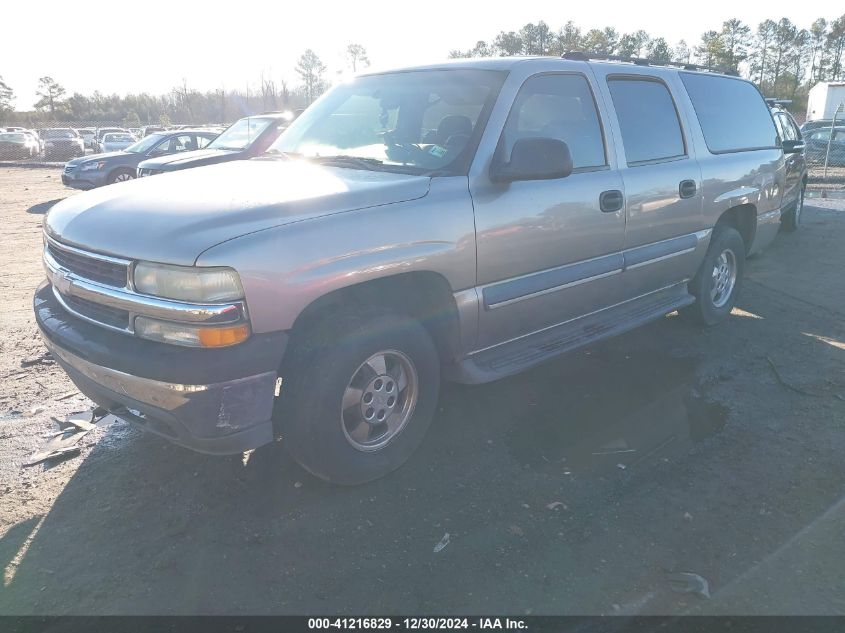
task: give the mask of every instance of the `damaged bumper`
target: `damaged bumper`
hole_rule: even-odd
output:
[[[47,347],[78,388],[96,403],[118,416],[176,443],[201,452],[216,454],[238,453],[273,441],[272,415],[278,367],[287,341],[287,333],[260,334],[237,346],[213,350],[183,348],[144,340],[109,331],[71,315],[57,301],[48,283],[37,290],[34,300],[36,319]]]

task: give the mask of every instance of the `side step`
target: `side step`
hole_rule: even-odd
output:
[[[694,303],[695,299],[688,291],[685,282],[601,310],[472,354],[458,363],[453,379],[461,383],[478,384],[493,381],[518,373],[559,355],[612,336],[626,332],[652,320],[658,319],[673,311]]]

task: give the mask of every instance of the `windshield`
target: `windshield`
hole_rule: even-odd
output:
[[[132,142],[135,140],[134,137],[129,134],[112,133],[110,134],[106,134],[104,138],[104,142],[110,142],[114,143],[123,142]]]
[[[470,70],[438,70],[403,72],[365,76],[337,87],[311,107],[284,132],[270,150],[326,160],[338,156],[369,160],[374,165],[408,167],[413,171],[445,170],[465,170],[481,129],[498,92],[503,76],[499,72]]]
[[[132,145],[126,148],[125,151],[133,153],[144,153],[168,136],[164,134],[150,134]]]
[[[23,142],[26,138],[24,134],[20,133],[4,133],[0,135],[0,140],[18,142]]]
[[[54,138],[65,139],[76,138],[76,133],[71,130],[55,129],[53,130],[43,130],[42,135],[46,138]]]
[[[227,129],[208,146],[209,149],[238,150],[247,148],[270,124],[274,122],[274,119],[248,117],[237,121]]]

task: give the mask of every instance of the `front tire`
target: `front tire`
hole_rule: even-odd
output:
[[[439,395],[440,373],[439,356],[430,335],[420,323],[405,316],[369,311],[329,318],[299,338],[282,370],[283,381],[279,407],[279,422],[283,443],[296,461],[315,476],[334,484],[357,485],[382,477],[404,464],[421,443],[432,421]]]
[[[801,225],[803,208],[804,204],[805,187],[803,184],[800,189],[798,197],[795,203],[792,207],[782,218],[782,226],[785,231],[790,232],[796,231]]]
[[[740,234],[732,227],[725,225],[716,225],[707,252],[698,272],[689,285],[690,293],[696,298],[695,303],[681,310],[682,316],[701,325],[708,326],[714,325],[726,319],[735,305],[744,273],[746,246]]]
[[[108,184],[113,184],[119,182],[123,182],[135,179],[135,175],[132,171],[128,170],[118,170],[109,176],[108,180]]]

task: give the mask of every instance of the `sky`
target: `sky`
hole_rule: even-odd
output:
[[[33,11],[34,3],[18,2],[5,3],[0,14],[0,75],[15,91],[17,109],[31,109],[39,76],[49,75],[63,85],[69,93],[164,93],[185,80],[189,88],[203,90],[257,87],[262,75],[297,85],[296,62],[305,49],[312,48],[329,68],[330,80],[344,70],[343,51],[350,42],[365,46],[374,68],[386,68],[434,62],[447,58],[450,49],[470,49],[478,39],[492,40],[500,30],[517,30],[527,22],[545,21],[554,31],[570,19],[585,30],[613,25],[620,33],[643,29],[655,36],[662,36],[673,46],[680,38],[694,44],[704,30],[719,29],[722,22],[734,16],[755,27],[762,19],[786,17],[805,29],[818,17],[835,19],[845,11],[843,0],[815,0],[807,11],[801,2],[717,0],[683,3],[541,0],[521,2],[441,0],[403,1],[333,0],[221,2],[216,1],[148,0],[140,2],[41,0]]]

